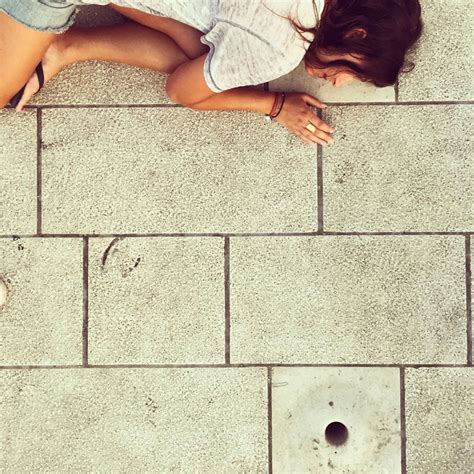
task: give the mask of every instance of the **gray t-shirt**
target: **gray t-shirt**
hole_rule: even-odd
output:
[[[304,43],[288,19],[279,16],[289,17],[305,27],[314,27],[320,19],[325,0],[116,0],[112,2],[105,0],[81,0],[73,3],[82,4],[106,4],[111,3],[140,10],[151,14],[173,18],[204,32],[200,42],[209,46],[210,50],[204,64],[204,78],[209,88],[215,93],[241,86],[262,84],[288,73],[297,67],[303,58],[310,43]],[[314,36],[310,33],[303,33],[311,41]],[[317,17],[314,12],[314,3],[316,3]]]

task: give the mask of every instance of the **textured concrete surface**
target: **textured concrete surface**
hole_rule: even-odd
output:
[[[272,377],[273,396],[272,401],[274,458],[273,465],[275,472],[290,473],[310,472],[327,473],[355,472],[360,473],[394,473],[399,460],[400,446],[400,425],[399,374],[396,368],[377,368],[359,367],[355,368],[317,367],[274,367]]]
[[[467,0],[423,2],[426,34],[415,56],[415,70],[401,77],[399,88],[378,89],[353,83],[338,89],[305,75],[301,68],[267,85],[268,89],[308,92],[331,104],[320,116],[336,128],[332,146],[313,148],[278,124],[248,111],[197,111],[172,105],[164,93],[164,74],[110,63],[90,62],[69,67],[43,89],[26,112],[0,111],[0,470],[7,472],[98,472],[269,473],[468,474],[474,458],[472,302],[473,297],[474,173],[472,141],[472,7]],[[86,7],[78,14],[77,24],[90,27],[124,21],[108,8]]]
[[[474,10],[470,1],[462,0],[432,0],[428,1],[421,1],[424,30],[419,46],[411,57],[415,67],[411,72],[401,75],[399,83],[399,101],[474,100],[474,84],[472,72],[474,68]]]
[[[459,236],[341,236],[277,237],[232,237],[230,251],[230,266],[232,270],[230,285],[230,297],[232,310],[231,361],[235,363],[392,364],[449,363],[463,363],[465,359],[466,329],[464,239]]]
[[[89,361],[96,364],[118,363],[224,363],[224,319],[222,315],[224,304],[224,239],[202,238],[136,238],[120,240],[99,238],[90,240],[89,259],[89,292],[90,296],[89,317]]]
[[[0,372],[3,464],[12,472],[38,471],[43,472],[101,472],[266,472],[267,458],[267,376],[265,368],[248,368],[151,369],[135,368],[131,369],[112,369],[4,370]]]
[[[344,102],[393,102],[395,99],[395,87],[376,88],[375,86],[357,81],[353,81],[339,87],[334,87],[330,82],[307,74],[304,67],[304,60],[299,65],[299,66],[288,74],[269,82],[269,90],[274,91],[301,92],[305,92],[318,98],[325,103]]]
[[[0,365],[82,364],[82,242],[77,239],[49,239],[21,238],[0,238],[0,276],[7,287],[7,300],[0,310],[1,345],[0,356]]]
[[[407,369],[405,379],[406,388],[405,392],[407,443],[407,470],[411,473],[443,472],[450,473],[465,473],[472,472],[472,459],[474,459],[474,433],[473,429],[474,421],[474,368],[429,368]]]
[[[324,196],[324,228],[329,231],[412,231],[474,231],[474,148],[472,140],[474,113],[471,105],[449,105],[397,106],[385,106],[333,107],[324,112],[324,119],[329,123],[337,125],[333,143],[323,152]]]
[[[48,233],[215,232],[288,232],[317,230],[317,213],[314,192],[316,185],[316,156],[310,147],[298,137],[288,134],[280,124],[264,122],[260,116],[248,111],[200,111],[182,108],[120,109],[48,109],[43,112],[43,230]]]
[[[28,111],[20,116],[14,116],[10,111],[1,110],[0,116],[0,234],[25,233],[32,233],[36,231],[36,172],[37,164],[36,159],[37,137],[36,112]]]

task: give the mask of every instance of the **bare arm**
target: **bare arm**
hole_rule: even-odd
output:
[[[207,85],[205,81],[203,72],[204,64],[207,54],[204,54],[193,60],[186,61],[179,65],[168,78],[166,85],[166,90],[169,97],[174,101],[192,109],[203,110],[248,110],[258,112],[263,114],[270,113],[275,97],[275,92],[264,91],[252,86],[248,86],[235,88],[218,93],[213,92]]]

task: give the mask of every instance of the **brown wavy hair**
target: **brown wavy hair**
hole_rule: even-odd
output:
[[[291,18],[287,18],[305,42],[310,43],[304,58],[306,64],[310,67],[319,69],[334,66],[343,66],[349,68],[362,82],[370,82],[379,87],[395,85],[399,74],[411,71],[415,66],[413,62],[405,60],[405,56],[413,50],[422,33],[423,25],[419,0],[327,0],[319,22],[314,28],[305,28]],[[349,61],[341,60],[325,62],[318,57],[318,51],[328,54],[349,54],[362,60],[362,66]],[[356,32],[350,32],[355,28],[363,28],[367,33],[366,37]],[[314,33],[314,39],[310,41],[302,35],[302,32]],[[316,6],[313,2],[313,7],[316,16]]]

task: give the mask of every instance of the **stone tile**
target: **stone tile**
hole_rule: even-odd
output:
[[[390,87],[378,88],[372,85],[358,81],[354,81],[340,87],[334,87],[331,82],[308,75],[304,67],[304,60],[299,65],[299,66],[288,74],[281,77],[273,81],[269,82],[269,90],[275,91],[298,92],[304,92],[310,94],[326,103],[343,102],[395,102],[395,91],[394,87]]]
[[[0,116],[0,234],[7,234],[36,233],[36,196],[37,140],[36,113],[32,111],[26,111],[20,114],[10,110],[1,110]]]
[[[316,188],[316,158],[314,149],[275,122],[269,123],[251,112],[203,111],[182,108],[152,109],[77,109],[45,110],[43,121],[43,232],[116,233],[159,232],[248,232],[317,231]]]
[[[165,92],[166,75],[156,71],[116,63],[96,61],[87,61],[68,66],[49,82],[29,103],[36,105],[91,104],[107,105],[114,104],[172,104]]]
[[[127,18],[108,6],[94,5],[82,5],[77,8],[77,12],[74,23],[74,26],[79,27],[88,27],[105,26],[124,23],[129,20]]]
[[[7,303],[0,309],[2,348],[0,352],[0,365],[33,365],[82,364],[82,290],[83,286],[82,269],[82,239],[54,238],[42,239],[38,238],[10,239],[0,239],[0,276],[8,287]]]
[[[399,364],[466,363],[465,250],[463,236],[397,236],[376,236],[252,237],[230,238],[230,298],[231,332],[230,351],[232,363],[278,363],[359,364],[394,363]]]
[[[474,149],[469,138],[472,134],[473,108],[469,105],[435,105],[417,106],[408,105],[404,106],[381,106],[335,107],[323,112],[323,119],[336,127],[333,144],[323,148],[324,229],[328,231],[409,231],[429,232],[434,231],[466,231],[474,229]]]
[[[274,367],[272,378],[272,437],[274,474],[311,472],[326,473],[400,473],[401,465],[400,410],[400,382],[399,369],[394,368],[326,367]]]
[[[108,237],[89,240],[89,362],[93,364],[196,363],[225,363],[224,260],[224,244],[222,238],[130,238],[114,241]]]
[[[95,472],[246,472],[265,473],[267,468],[267,377],[265,368],[133,369],[90,369],[33,370],[5,370],[0,372],[2,391],[0,406],[4,436],[3,453],[3,465],[10,472],[42,471],[73,471],[88,472],[93,464]]]
[[[407,452],[407,472],[414,473],[440,472],[449,473],[467,473],[472,472],[472,459],[474,459],[474,410],[474,368],[468,367],[430,368],[407,368],[405,376],[405,401]]]
[[[401,74],[399,85],[399,101],[474,100],[474,85],[472,73],[474,66],[474,11],[470,0],[433,0],[429,2],[419,2],[422,6],[422,17],[424,24],[424,31],[419,45],[410,57],[415,65],[414,70],[406,74]]]

